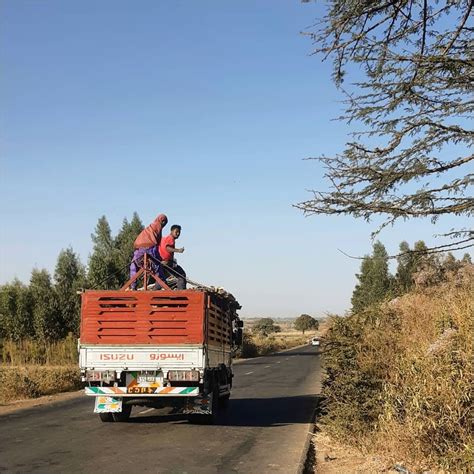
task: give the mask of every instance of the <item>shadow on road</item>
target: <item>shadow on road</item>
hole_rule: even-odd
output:
[[[246,398],[230,400],[227,408],[220,413],[216,424],[230,426],[238,426],[263,427],[280,426],[299,423],[309,423],[315,410],[319,404],[320,396],[316,395],[295,396],[271,398]]]
[[[281,357],[302,356],[318,356],[323,351],[317,350],[310,352],[297,352],[277,353],[266,356],[267,357]]]
[[[223,426],[258,427],[276,427],[299,423],[305,424],[311,422],[314,413],[319,411],[321,396],[315,395],[296,396],[272,398],[251,398],[231,399],[226,407],[220,410],[215,424]],[[187,420],[187,416],[172,414],[170,415],[146,416],[139,416],[130,418],[129,423],[149,423],[182,422]]]

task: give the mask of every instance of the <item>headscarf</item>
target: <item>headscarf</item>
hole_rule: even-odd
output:
[[[159,214],[156,219],[139,234],[134,243],[134,249],[144,248],[148,248],[160,244],[162,232],[162,228],[165,226],[168,221],[167,216],[163,214]]]

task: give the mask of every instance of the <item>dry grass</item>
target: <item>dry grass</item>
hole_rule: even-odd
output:
[[[75,366],[37,366],[7,367],[0,367],[0,404],[4,404],[10,401],[29,398],[35,398],[41,396],[79,389],[81,386],[79,369]]]
[[[306,344],[314,332],[308,332],[303,336],[301,332],[291,331],[277,333],[270,336],[262,336],[257,334],[245,333],[242,347],[238,357],[245,358],[251,358],[266,355],[294,347]]]
[[[63,340],[49,343],[30,340],[15,342],[7,340],[0,341],[0,405],[15,400],[31,398],[73,390],[81,387],[80,374],[78,367],[77,339],[71,336]]]
[[[474,472],[474,411],[473,407],[474,353],[474,295],[472,281],[462,286],[451,283],[410,294],[359,315],[335,319],[327,337],[327,375],[323,391],[327,398],[325,421],[328,432],[336,438],[385,455],[394,462],[402,460],[414,471],[429,469],[436,472]]]
[[[64,366],[77,364],[78,360],[77,339],[71,335],[64,339],[56,342],[43,342],[32,340],[26,340],[18,342],[7,340],[0,340],[0,366],[44,365],[59,365]]]

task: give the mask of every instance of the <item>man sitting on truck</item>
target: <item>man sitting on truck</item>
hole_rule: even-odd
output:
[[[179,238],[181,231],[181,225],[171,225],[170,234],[162,239],[159,248],[159,252],[163,263],[175,271],[164,270],[166,277],[172,276],[176,278],[177,282],[176,290],[182,290],[186,289],[186,275],[183,269],[174,261],[174,253],[184,253],[184,247],[180,248],[175,248],[175,241]]]
[[[163,271],[163,267],[158,263],[161,259],[158,249],[161,242],[162,233],[162,229],[167,225],[168,219],[166,215],[160,214],[154,221],[139,234],[134,243],[134,252],[130,268],[130,278],[136,275],[139,270],[141,264],[145,253],[151,256],[155,260],[151,260],[151,265],[152,271],[164,281],[166,277]],[[136,281],[131,284],[131,289],[136,290]]]

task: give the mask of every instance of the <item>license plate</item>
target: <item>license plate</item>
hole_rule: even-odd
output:
[[[162,377],[153,376],[145,375],[138,375],[137,378],[137,382],[138,384],[149,383],[156,384],[157,386],[161,386],[162,381]]]
[[[133,387],[128,387],[127,392],[131,394],[154,394],[157,387],[136,386],[131,386]]]

